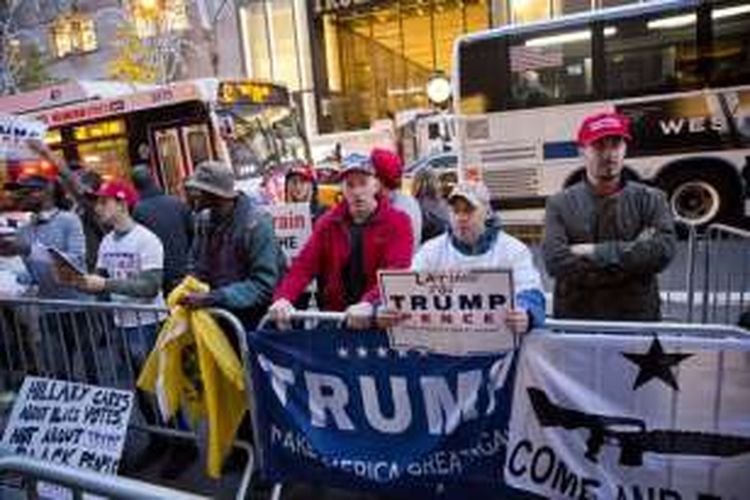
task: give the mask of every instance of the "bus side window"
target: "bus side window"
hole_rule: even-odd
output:
[[[715,85],[737,85],[750,83],[750,42],[747,37],[750,32],[750,4],[743,2],[724,3],[715,6],[712,15],[713,46],[710,54],[711,62],[711,83]]]
[[[647,18],[634,18],[606,24],[604,28],[604,45],[605,79],[608,96],[617,97],[642,95],[658,92],[680,91],[698,88],[702,85],[696,39],[696,25],[694,12],[687,11]]]
[[[532,38],[522,39],[510,46],[511,94],[510,108],[529,108],[583,101],[593,98],[593,83],[591,49],[591,32],[586,26],[573,30],[534,34]]]

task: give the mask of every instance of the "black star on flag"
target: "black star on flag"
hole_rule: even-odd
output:
[[[645,384],[653,378],[658,378],[675,390],[679,390],[675,377],[671,370],[671,368],[693,355],[691,354],[678,354],[680,353],[669,354],[665,353],[656,335],[653,340],[646,354],[630,353],[620,352],[627,360],[635,364],[639,367],[639,371],[633,386],[633,391]]]

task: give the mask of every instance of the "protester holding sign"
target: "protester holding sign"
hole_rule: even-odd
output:
[[[660,317],[660,300],[656,275],[668,266],[675,253],[675,229],[667,202],[662,192],[623,177],[624,161],[630,136],[628,117],[613,113],[601,113],[585,118],[578,132],[578,143],[586,169],[586,179],[549,198],[546,209],[545,236],[543,247],[547,271],[555,278],[554,309],[556,317],[587,319],[658,321]]]
[[[164,307],[165,303],[161,292],[164,256],[162,244],[156,235],[132,219],[131,212],[138,198],[134,189],[124,181],[114,180],[104,183],[96,193],[96,211],[101,223],[113,229],[103,239],[99,248],[96,274],[85,274],[75,283],[80,289],[93,294],[109,294],[110,300],[119,303]],[[133,371],[137,372],[152,348],[162,318],[154,314],[139,314],[134,311],[115,312],[114,323],[125,339]],[[150,404],[141,397],[140,408],[149,423],[156,423],[156,415]]]
[[[523,243],[501,230],[491,210],[489,192],[483,183],[476,182],[466,182],[457,184],[448,200],[451,207],[449,232],[426,242],[415,256],[411,270],[423,271],[498,269],[511,269],[515,296],[515,308],[508,311],[506,319],[507,326],[515,333],[524,333],[532,328],[542,326],[545,318],[545,299],[541,287],[540,275],[534,265],[530,251]],[[384,311],[379,318],[386,324],[391,321],[390,312]]]
[[[310,206],[310,212],[314,221],[318,219],[325,211],[325,207],[319,205],[317,180],[314,169],[311,165],[305,164],[300,161],[295,161],[288,165],[285,176],[285,203],[308,203]]]
[[[316,224],[312,235],[274,293],[274,302],[269,312],[278,323],[287,324],[294,309],[292,304],[298,299],[312,279],[317,277],[321,292],[320,310],[347,311],[347,324],[352,328],[366,328],[371,326],[374,313],[374,304],[380,299],[376,273],[380,269],[403,269],[409,266],[412,253],[412,240],[409,219],[405,214],[394,209],[386,198],[378,196],[380,188],[371,160],[365,156],[353,154],[343,160],[341,177],[344,200],[326,213]]]

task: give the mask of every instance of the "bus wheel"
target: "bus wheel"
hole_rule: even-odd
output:
[[[670,208],[676,219],[690,225],[703,226],[715,220],[720,212],[724,212],[729,200],[727,198],[728,192],[723,189],[721,179],[709,180],[699,177],[691,177],[677,180],[669,185],[668,193]]]

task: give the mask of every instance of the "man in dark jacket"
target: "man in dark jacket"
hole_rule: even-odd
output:
[[[645,321],[658,321],[660,317],[660,303],[657,276],[672,260],[675,250],[675,229],[664,193],[634,181],[625,181],[622,176],[623,164],[630,135],[628,118],[615,113],[602,113],[585,118],[579,130],[578,143],[586,168],[586,176],[584,180],[551,197],[547,203],[543,250],[547,271],[555,279],[554,316],[564,318]]]
[[[163,288],[166,296],[183,280],[187,270],[187,258],[190,247],[190,240],[192,236],[192,218],[190,210],[185,202],[174,196],[167,195],[157,187],[147,166],[141,165],[135,167],[132,173],[133,184],[138,192],[140,200],[135,207],[133,213],[133,218],[158,236],[164,246],[164,275]]]
[[[198,195],[195,202],[199,211],[208,209],[208,216],[198,221],[189,259],[188,272],[209,284],[212,290],[208,293],[193,293],[184,298],[183,304],[190,307],[224,307],[237,315],[247,329],[253,329],[265,313],[270,302],[273,290],[284,268],[284,258],[274,236],[271,217],[252,204],[248,197],[234,190],[234,175],[229,167],[217,162],[203,162],[186,182],[186,186]]]
[[[380,300],[376,273],[381,269],[406,269],[410,266],[413,247],[410,222],[407,215],[391,207],[387,199],[378,195],[380,188],[371,159],[360,154],[345,158],[341,174],[344,201],[335,206],[318,220],[310,238],[294,261],[291,268],[274,293],[274,303],[269,312],[278,323],[287,324],[294,309],[293,304],[304,291],[312,279],[317,277],[322,296],[320,310],[346,311],[348,325],[353,328],[366,328],[371,326],[374,314],[374,304]]]

